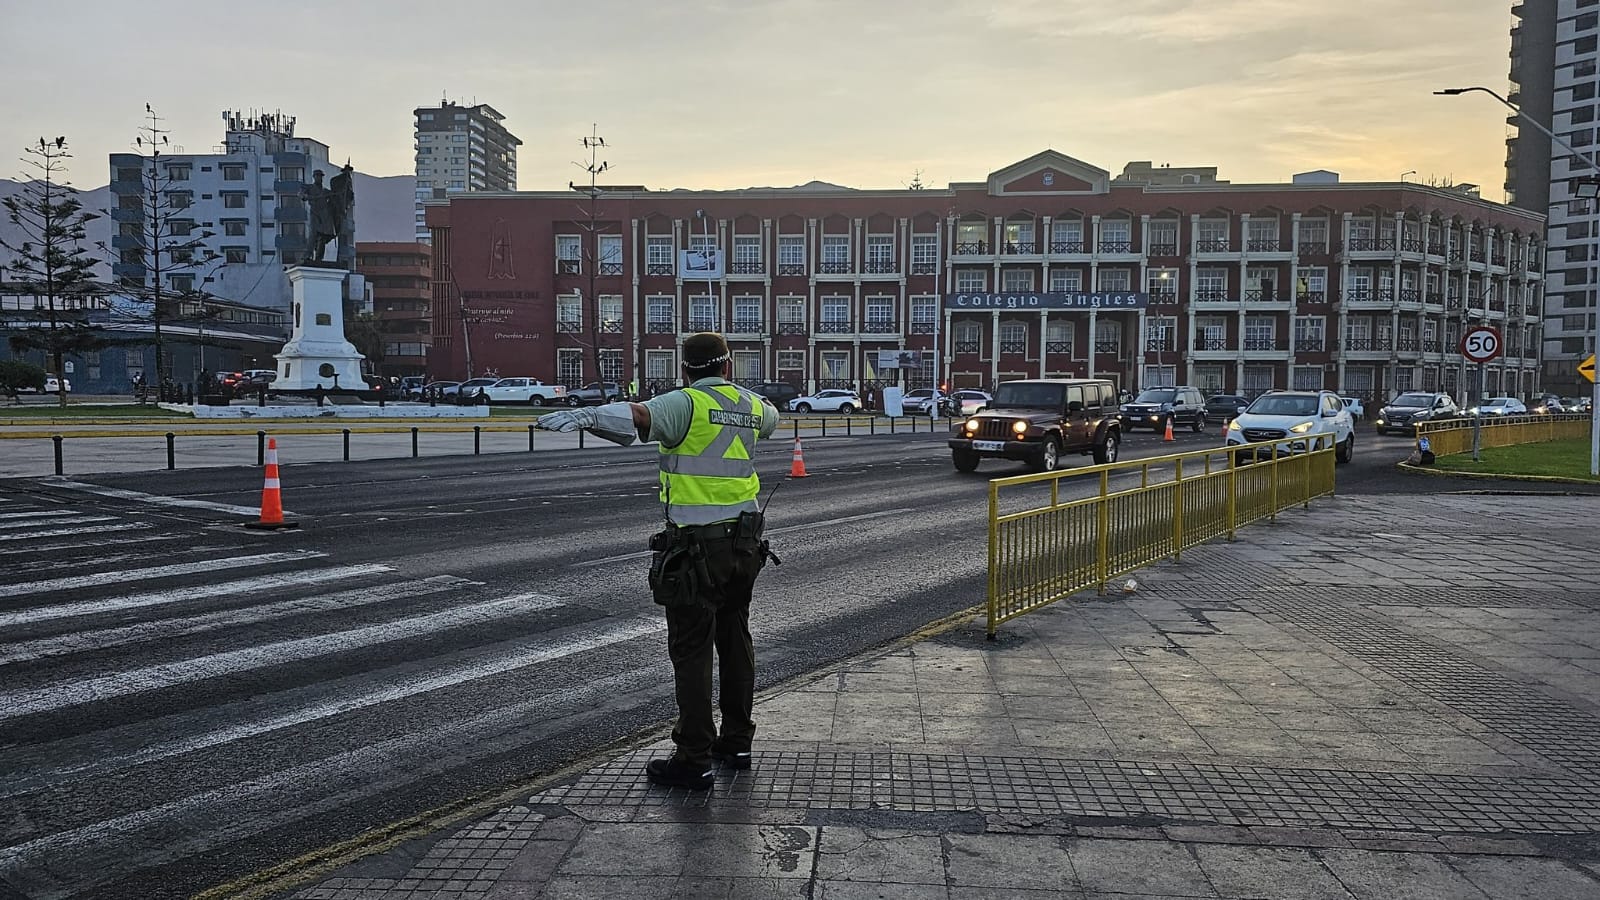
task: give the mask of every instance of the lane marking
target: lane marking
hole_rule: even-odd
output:
[[[254,567],[283,562],[294,562],[327,556],[319,551],[287,551],[135,569],[122,572],[103,572],[86,575],[0,586],[0,597],[4,597],[56,590],[68,590],[185,575],[216,570]]]
[[[44,521],[16,521],[0,523],[0,529],[10,530],[96,522],[113,521],[115,517],[109,516],[99,516],[75,513],[64,517],[59,517]]]
[[[173,540],[191,536],[178,533],[161,533],[153,535],[122,538],[103,538],[91,541],[28,545],[12,548],[0,549],[0,556],[41,553],[90,548],[96,548]]]
[[[51,529],[30,533],[0,534],[0,542],[9,541],[32,540],[53,537],[111,532],[149,528],[149,524],[140,522],[112,525],[58,529]],[[59,525],[61,521],[55,521],[51,525]]]
[[[313,584],[393,571],[392,567],[376,564],[363,564],[289,573],[276,573],[216,584],[177,588],[161,591],[26,609],[0,614],[0,628],[46,621],[176,603],[188,600],[227,596],[286,586]]]
[[[0,513],[0,520],[8,520],[57,517],[82,515],[82,511],[72,510],[34,510],[36,511],[5,513]]]
[[[909,508],[898,508],[868,513],[779,527],[767,530],[766,534],[770,536],[861,521],[914,512]],[[590,567],[649,557],[653,551],[645,550],[598,559],[571,563],[568,567]]]
[[[367,605],[431,595],[459,589],[478,583],[454,576],[437,576],[419,581],[354,589],[256,606],[90,631],[78,632],[21,642],[0,648],[1,665],[156,640],[191,636],[228,627],[260,623],[300,615],[331,611],[341,611]]]
[[[162,506],[208,510],[256,518],[261,513],[258,508],[186,498],[150,494],[136,491],[107,487],[86,483],[49,478],[42,481],[49,486],[84,492],[110,498]],[[291,511],[285,510],[285,515],[295,515]]]
[[[372,625],[201,656],[89,678],[81,678],[20,691],[0,692],[0,723],[28,715],[59,710],[261,668],[312,659],[469,625],[481,624],[527,612],[556,607],[563,602],[546,594],[526,593]]]
[[[130,768],[365,709],[585,653],[665,631],[665,620],[657,618],[638,618],[549,647],[527,649],[397,681],[389,681],[382,688],[302,706],[265,719],[246,722],[160,744],[149,744],[131,753],[97,758],[77,765],[60,767],[18,779],[0,781],[0,798],[29,792],[68,779],[79,779]],[[382,672],[371,672],[369,678],[382,677]]]

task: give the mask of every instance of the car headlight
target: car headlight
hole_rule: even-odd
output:
[[[1291,432],[1297,434],[1305,434],[1312,430],[1315,426],[1315,422],[1308,421],[1296,425],[1289,429]]]
[[[965,429],[969,432],[976,432],[979,428],[980,422],[975,419],[969,419],[965,424]]]
[[[1026,421],[1018,420],[1013,425],[1012,429],[1017,435],[1021,435],[1025,433],[1028,427],[1028,423]]]
[[[1230,421],[1228,427],[1228,431],[1242,431],[1242,427],[1237,418]]]

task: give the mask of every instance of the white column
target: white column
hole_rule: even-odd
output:
[[[999,334],[1000,310],[994,310],[991,314],[991,355],[989,384],[992,386],[998,384],[999,378],[999,366],[1000,344]]]
[[[1340,264],[1339,273],[1340,308],[1335,333],[1339,350],[1337,361],[1337,382],[1335,389],[1342,392],[1345,388],[1346,371],[1348,356],[1345,339],[1347,315],[1341,293],[1348,288],[1350,263],[1346,252]],[[1350,239],[1350,230],[1353,213],[1347,212],[1342,215],[1340,240],[1342,246],[1347,246]],[[1330,284],[1328,299],[1332,300],[1332,288]]]
[[[1088,352],[1087,377],[1094,378],[1096,374],[1097,336],[1097,311],[1092,306],[1089,311],[1088,324],[1088,338],[1087,342]]]

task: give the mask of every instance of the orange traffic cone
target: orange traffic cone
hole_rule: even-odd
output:
[[[275,439],[269,438],[265,455],[265,478],[261,502],[260,516],[258,521],[245,523],[245,527],[253,529],[272,530],[298,528],[300,523],[285,520],[282,506],[278,464]]]
[[[1167,416],[1165,426],[1164,442],[1174,442],[1175,440],[1172,423],[1172,416]]]
[[[791,471],[789,477],[794,478],[799,478],[808,477],[803,458],[803,451],[801,442],[798,438],[795,440],[792,460]]]

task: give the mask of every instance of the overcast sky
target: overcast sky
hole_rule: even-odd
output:
[[[221,110],[279,110],[298,117],[298,133],[321,140],[371,175],[412,173],[412,109],[444,98],[491,103],[520,138],[519,188],[549,190],[581,176],[579,139],[595,123],[609,144],[610,183],[701,188],[788,185],[818,179],[863,188],[900,188],[918,171],[930,186],[976,179],[1048,146],[1116,173],[1127,160],[1221,167],[1220,177],[1237,182],[1279,181],[1298,171],[1329,167],[1350,180],[1396,180],[1406,171],[1482,184],[1486,198],[1503,199],[1504,110],[1486,96],[1434,97],[1437,87],[1478,84],[1501,90],[1507,81],[1510,0],[1006,0],[997,3],[960,0],[354,0],[271,3],[69,0],[0,0],[0,80],[8,91],[0,129],[0,175],[16,176],[21,148],[40,136],[67,135],[77,156],[74,181],[85,188],[107,181],[106,154],[129,147],[147,101],[165,116],[175,144],[198,153],[221,141]]]

